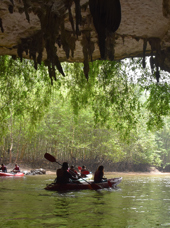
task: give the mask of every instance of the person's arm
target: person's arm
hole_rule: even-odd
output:
[[[77,176],[78,174],[78,173],[75,169],[74,171],[76,174]]]
[[[107,179],[104,175],[104,173],[102,173],[102,175],[101,180],[106,181],[107,181]]]
[[[68,177],[69,178],[73,180],[77,180],[78,178],[71,175],[70,172],[67,172],[68,174],[67,173]]]

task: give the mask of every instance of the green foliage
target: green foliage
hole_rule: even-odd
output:
[[[144,106],[145,106],[148,113],[149,113],[147,123],[147,128],[150,130],[157,130],[162,128],[164,124],[164,117],[169,116],[170,110],[170,103],[169,105],[170,94],[169,73],[162,71],[160,71],[160,81],[161,82],[157,83],[154,72],[151,71],[149,64],[149,58],[147,58],[147,62],[146,67],[147,68],[143,69],[142,62],[142,58],[135,58],[135,59],[127,61],[124,62],[123,67],[126,67],[131,73],[131,77],[130,75],[128,76],[133,83],[137,84],[140,89],[140,92],[147,94],[142,102]]]
[[[5,56],[0,58],[0,115],[1,135],[3,146],[8,148],[11,140],[11,135],[13,135],[14,145],[14,151],[20,151],[20,157],[26,156],[30,159],[35,159],[48,151],[56,155],[58,159],[70,159],[75,162],[78,159],[84,161],[93,159],[99,163],[105,161],[137,163],[147,163],[158,165],[162,162],[165,164],[169,162],[169,150],[165,143],[165,139],[168,133],[169,124],[165,136],[161,130],[154,132],[163,127],[165,122],[165,116],[169,115],[169,94],[168,74],[161,73],[162,79],[158,85],[149,68],[143,70],[141,59],[135,59],[127,61],[118,62],[110,61],[97,61],[90,63],[89,80],[87,81],[84,75],[83,68],[83,64],[77,63],[71,64],[63,63],[63,69],[65,73],[65,78],[56,72],[56,81],[51,88],[50,81],[46,67],[42,64],[39,66],[37,72],[34,68],[33,62],[29,60],[23,60],[22,64],[19,60],[14,61],[11,57]]]
[[[68,92],[67,99],[71,98],[71,103],[75,114],[78,114],[81,108],[85,108],[91,105],[94,116],[95,125],[105,125],[110,126],[110,122],[112,122],[112,127],[120,131],[124,132],[124,136],[125,135],[129,134],[130,130],[135,127],[137,121],[136,117],[136,113],[141,105],[139,101],[140,93],[133,84],[130,84],[127,77],[126,72],[121,69],[121,64],[112,61],[95,61],[90,64],[89,80],[87,81],[84,76],[83,71],[83,65],[76,63],[67,66],[66,71],[66,77],[64,86]],[[114,126],[112,121],[113,117],[115,119]]]
[[[42,71],[41,66],[36,72],[33,67],[33,63],[28,60],[23,60],[22,64],[19,60],[14,61],[11,57],[5,56],[0,58],[0,68],[1,66],[0,75],[0,92],[1,90],[0,97],[0,120],[2,128],[1,135],[9,128],[7,127],[9,118],[18,119],[18,121],[30,121],[30,128],[36,125],[37,121],[41,119],[46,110],[48,106],[50,101],[50,97],[51,89],[48,85],[49,85],[49,79],[48,75],[46,71]]]
[[[158,129],[159,128],[162,128],[164,124],[164,120],[163,120],[162,116],[168,116],[170,112],[170,106],[169,102],[170,98],[170,86],[166,83],[164,84],[155,84],[150,86],[150,94],[146,102],[146,107],[147,109],[150,113],[150,118],[148,122],[148,125],[151,126],[156,125]]]
[[[164,119],[164,124],[163,128],[156,132],[156,142],[158,150],[160,154],[161,162],[162,160],[162,166],[164,167],[170,163],[170,143],[169,139],[170,133],[170,121],[169,117],[165,118]]]

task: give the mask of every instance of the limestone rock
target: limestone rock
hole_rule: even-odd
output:
[[[0,55],[10,55],[22,58],[34,59],[36,69],[38,63],[44,60],[49,69],[50,77],[55,79],[55,66],[63,76],[64,74],[61,67],[60,62],[64,61],[73,62],[84,62],[87,69],[85,73],[88,73],[88,69],[87,62],[96,60],[101,58],[101,51],[99,45],[102,34],[98,34],[94,25],[94,19],[92,16],[89,5],[90,0],[24,0],[1,0],[0,9]],[[120,0],[121,10],[121,22],[115,33],[106,28],[105,49],[104,59],[119,60],[129,57],[145,57],[145,55],[157,56],[151,59],[156,66],[170,72],[170,0],[154,0],[150,1],[146,0]],[[116,11],[112,4],[114,0],[104,0],[107,5],[105,10],[116,15]],[[102,0],[94,0],[98,4]]]

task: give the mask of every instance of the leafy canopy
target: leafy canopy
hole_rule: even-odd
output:
[[[7,56],[0,56],[0,99],[0,118],[3,129],[6,128],[5,124],[10,116],[29,119],[31,126],[35,126],[38,121],[40,121],[44,114],[48,109],[50,103],[56,95],[55,91],[58,91],[57,95],[63,102],[69,99],[71,103],[75,121],[80,110],[91,106],[95,126],[103,125],[114,128],[123,133],[124,136],[129,135],[130,131],[135,128],[138,121],[143,115],[144,106],[148,112],[148,116],[147,123],[148,129],[160,129],[163,125],[163,117],[169,115],[169,94],[170,89],[169,84],[169,75],[162,71],[160,83],[156,83],[155,77],[147,65],[146,69],[142,69],[142,59],[135,59],[118,62],[110,61],[97,61],[90,63],[89,80],[87,81],[84,75],[83,68],[83,64],[79,63],[63,63],[63,67],[66,77],[62,77],[58,72],[56,76],[56,83],[51,87],[47,69],[43,64],[38,67],[37,71],[34,69],[32,61],[28,60],[19,61]]]

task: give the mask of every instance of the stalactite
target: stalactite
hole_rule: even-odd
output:
[[[163,14],[167,19],[170,14],[170,5],[169,0],[163,0],[162,7]]]
[[[73,17],[71,11],[71,9],[72,1],[67,1],[67,5],[66,6],[69,12],[69,20],[71,24],[74,35],[75,33],[74,24]]]
[[[152,71],[152,75],[153,73],[155,62],[153,56],[153,54],[151,54],[150,61],[150,66]]]
[[[155,74],[157,82],[158,84],[159,82],[160,74],[158,65],[156,68],[156,73]]]
[[[36,53],[38,53],[37,63],[41,63],[42,58],[43,46],[42,36],[41,32],[39,32],[37,33],[33,36],[28,38],[24,38],[20,40],[22,41],[18,44],[18,55],[21,59],[22,61],[22,53],[25,52],[27,56],[28,54],[29,56],[29,58],[33,58],[35,62],[36,60]],[[36,62],[35,65],[36,67]]]
[[[8,10],[12,15],[14,8],[14,6],[13,5],[9,5]]]
[[[94,50],[94,44],[91,40],[91,37],[90,32],[83,32],[83,36],[82,43],[83,48],[84,62],[83,60],[84,66],[84,73],[87,80],[88,82],[89,63],[89,60],[93,61],[92,60],[92,54]]]
[[[143,68],[147,67],[146,66],[145,59],[146,50],[147,46],[147,39],[144,39],[143,42]]]
[[[77,36],[80,35],[79,28],[79,26],[81,23],[82,18],[81,15],[80,0],[74,0],[75,5],[75,9],[76,13],[75,11],[76,15],[76,32]]]
[[[76,38],[75,40],[74,33],[73,34],[73,35],[69,32],[65,30],[64,24],[64,20],[62,23],[61,21],[60,28],[61,32],[60,39],[61,46],[62,46],[64,51],[65,51],[67,59],[68,59],[70,55],[70,50],[71,52],[72,57],[74,56],[75,44]]]
[[[3,29],[2,19],[0,17],[0,24],[1,32],[4,33],[4,27]]]
[[[106,47],[105,50],[106,56],[107,56],[109,60],[113,61],[114,59],[114,52],[115,38],[115,34],[111,35],[113,34],[108,34],[109,32],[107,31],[107,35],[105,43],[106,43]]]
[[[10,0],[10,1],[12,4],[13,6],[14,4],[13,0]]]
[[[28,11],[29,5],[27,2],[27,0],[23,0],[24,6],[24,10],[26,17],[27,21],[30,22],[30,19]]]
[[[52,1],[44,4],[45,10],[42,8],[34,8],[36,9],[31,8],[30,2],[26,0],[23,0],[24,8],[20,8],[21,14],[24,10],[28,23],[30,20],[28,10],[36,13],[40,20],[41,24],[41,30],[38,35],[33,36],[26,39],[21,39],[21,41],[18,45],[18,56],[22,59],[22,53],[25,51],[27,55],[29,52],[30,58],[33,58],[35,68],[37,68],[37,63],[40,64],[42,59],[42,53],[45,47],[46,48],[47,56],[48,61],[47,62],[49,73],[51,80],[51,84],[53,79],[56,80],[55,65],[57,69],[64,77],[64,73],[57,55],[57,50],[56,43],[61,47],[62,47],[66,54],[66,57],[69,58],[70,54],[70,50],[72,57],[74,54],[76,37],[75,39],[74,35],[75,35],[73,18],[71,12],[71,6],[73,1],[74,1],[75,5],[76,15],[76,31],[77,37],[79,34],[79,26],[81,22],[81,15],[80,0],[69,0],[66,1],[65,4],[66,9],[68,9],[69,13],[69,19],[74,33],[67,32],[64,27],[64,19],[61,15],[57,15],[52,9],[54,2]],[[1,30],[3,28],[1,25]],[[36,57],[38,52],[38,57]]]
[[[100,0],[89,0],[89,4],[91,13],[93,18],[93,22],[97,33],[98,35],[99,48],[100,50],[101,58],[104,59],[106,58],[105,53],[105,42],[107,34],[106,35],[107,30],[110,32],[114,33],[118,28],[120,24],[121,18],[121,10],[120,1],[118,0],[104,0],[106,1]]]
[[[42,54],[45,47],[47,55],[47,59],[46,63],[49,71],[49,75],[51,79],[51,83],[53,84],[53,79],[56,80],[55,67],[57,68],[60,73],[64,76],[64,73],[57,54],[57,48],[56,44],[65,51],[67,59],[71,58],[70,57],[70,51],[73,58],[75,47],[75,43],[80,33],[79,27],[82,22],[80,0],[65,0],[64,7],[65,5],[65,10],[68,10],[69,18],[73,32],[66,31],[64,23],[64,16],[60,15],[56,9],[54,6],[54,1],[50,1],[46,3],[40,8],[34,7],[36,8],[31,7],[31,1],[23,0],[24,7],[20,9],[21,14],[24,10],[28,22],[30,21],[29,12],[33,12],[39,17],[41,25],[41,29],[39,33],[26,39],[21,39],[21,41],[18,45],[18,54],[22,61],[22,57],[23,51],[30,55],[28,56],[33,59],[35,68],[37,68],[37,64],[40,64],[42,59]],[[119,0],[89,0],[90,8],[93,18],[95,27],[98,34],[98,39],[101,56],[104,60],[107,56],[110,60],[114,60],[114,42],[112,42],[113,34],[118,28],[120,24],[121,16],[121,9]],[[88,81],[88,76],[89,66],[88,62],[92,60],[92,54],[94,50],[94,44],[91,40],[90,36],[90,32],[84,32],[82,41],[84,60],[84,74]],[[73,3],[75,4],[76,22],[76,30],[74,27],[74,23],[73,16],[71,11],[71,7]],[[75,33],[77,36],[76,38]],[[2,25],[1,28],[2,31]]]
[[[160,39],[158,38],[149,38],[148,40],[151,46],[151,57],[150,62],[152,70],[153,72],[154,66],[156,67],[156,71],[155,75],[158,83],[159,81],[160,76],[159,69],[159,57],[158,57],[160,54],[161,47],[160,43]],[[153,58],[153,54],[155,54],[155,58]]]

